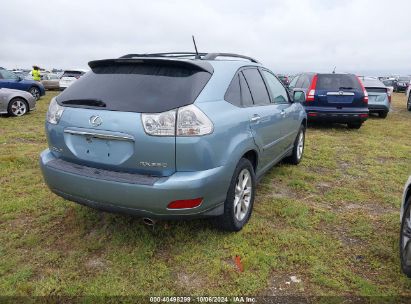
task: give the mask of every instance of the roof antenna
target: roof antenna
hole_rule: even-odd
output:
[[[336,66],[335,66],[333,70],[332,74],[335,74]]]
[[[194,35],[192,35],[192,38],[196,54],[195,59],[201,59],[201,58],[198,52],[195,39]]]

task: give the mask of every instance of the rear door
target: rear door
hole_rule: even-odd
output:
[[[104,62],[93,67],[92,71],[82,77],[57,97],[57,102],[66,108],[58,125],[47,125],[50,129],[48,133],[51,150],[58,152],[60,157],[68,161],[115,171],[126,171],[161,176],[168,176],[175,172],[175,134],[153,136],[146,133],[142,123],[142,113],[160,113],[158,121],[162,121],[166,124],[175,122],[176,108],[193,103],[196,98],[211,77],[211,73],[193,67],[174,65],[170,62],[162,63],[160,59],[157,63],[147,63],[143,61],[127,62]],[[153,122],[151,128],[157,128],[161,131],[162,126]]]
[[[257,68],[247,68],[242,71],[244,79],[243,84],[251,93],[253,103],[252,107],[248,108],[250,120],[250,127],[253,132],[255,142],[260,149],[261,157],[259,165],[262,169],[271,163],[282,154],[283,149],[281,144],[282,136],[281,119],[282,121],[281,111],[275,104],[271,103],[269,95],[264,81],[260,72]]]
[[[295,139],[300,126],[299,117],[300,112],[298,111],[297,104],[291,103],[288,95],[286,90],[280,81],[268,70],[262,69],[261,71],[267,85],[270,94],[271,100],[274,105],[280,113],[278,125],[281,131],[279,141],[279,145],[284,153],[289,147],[293,145]]]
[[[360,84],[356,76],[351,74],[318,74],[317,85],[315,89],[316,93],[316,98],[314,102],[309,104],[313,106],[342,108],[345,107],[362,107],[366,106],[364,103],[364,94]]]

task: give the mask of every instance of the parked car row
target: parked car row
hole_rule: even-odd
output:
[[[36,105],[36,101],[45,95],[45,90],[63,90],[72,84],[80,77],[85,74],[85,70],[73,70],[65,71],[60,78],[58,74],[45,72],[40,75],[42,79],[40,82],[30,79],[29,74],[22,70],[12,71],[0,68],[0,114],[8,114],[12,116],[21,116],[34,109]],[[30,93],[33,98],[29,97]]]

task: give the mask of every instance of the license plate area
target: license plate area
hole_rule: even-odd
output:
[[[77,158],[98,163],[114,165],[118,165],[129,159],[134,154],[134,142],[131,138],[108,134],[95,134],[88,132],[65,131],[64,135],[66,144],[69,149]]]

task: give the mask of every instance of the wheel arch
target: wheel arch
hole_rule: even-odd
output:
[[[258,163],[259,159],[258,158],[258,154],[256,150],[252,149],[250,149],[250,150],[244,153],[241,158],[243,158],[248,159],[251,163],[254,169],[254,172],[257,172]]]

